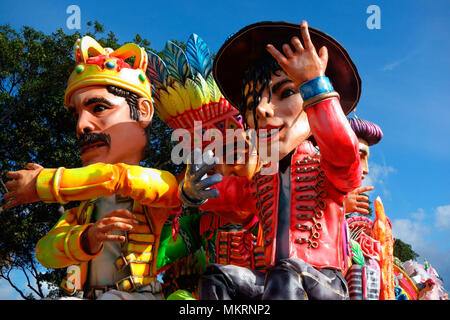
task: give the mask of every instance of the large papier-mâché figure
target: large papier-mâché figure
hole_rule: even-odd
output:
[[[373,222],[363,215],[369,214],[368,207],[369,209],[368,197],[362,193],[373,190],[373,186],[364,186],[356,189],[348,193],[344,202],[344,208],[349,228],[349,243],[352,253],[352,259],[349,264],[349,268],[343,272],[348,283],[350,299],[355,300],[378,300],[380,292],[380,281],[381,277],[379,264],[381,247],[380,242],[371,237]],[[369,165],[368,160],[370,156],[370,148],[381,141],[383,134],[379,126],[372,122],[363,119],[355,118],[349,118],[348,120],[359,141],[359,152],[362,169],[362,180],[369,172]]]
[[[76,200],[82,200],[80,207],[67,210],[52,229],[36,245],[36,258],[47,268],[68,268],[68,275],[61,286],[72,295],[82,290],[86,299],[161,299],[161,286],[157,279],[156,259],[162,226],[172,211],[182,205],[178,197],[178,184],[174,176],[168,172],[139,166],[147,149],[150,125],[153,114],[150,82],[146,75],[148,57],[143,49],[135,44],[129,43],[115,50],[104,48],[91,37],[86,36],[76,42],[74,49],[76,65],[69,79],[65,95],[65,104],[77,121],[76,129],[83,167],[74,169],[45,169],[35,164],[28,165],[26,170],[9,173],[10,181],[8,198],[14,198],[6,206],[10,206],[37,201],[65,203]],[[131,57],[135,58],[132,67],[124,60]]]
[[[257,173],[251,180],[245,177],[225,177],[216,187],[220,195],[217,199],[209,199],[201,208],[223,214],[230,221],[245,223],[257,215],[263,231],[266,274],[234,266],[209,265],[201,281],[200,299],[348,299],[347,284],[341,272],[345,267],[347,257],[344,248],[344,213],[342,208],[345,194],[361,185],[361,170],[358,149],[358,141],[345,116],[355,107],[360,95],[360,79],[353,63],[344,48],[335,40],[317,29],[309,28],[305,20],[301,26],[283,22],[263,22],[245,27],[229,38],[217,53],[214,64],[214,73],[217,84],[227,100],[240,109],[245,125],[257,130],[259,143],[265,142],[269,151],[274,143],[278,144],[279,170],[274,174]],[[312,135],[318,144],[320,154],[309,139]],[[195,198],[189,187],[184,189],[188,197]],[[190,185],[189,177],[185,177],[185,185]],[[303,42],[299,39],[300,32]]]
[[[208,174],[220,173],[225,176],[229,175],[246,176],[250,178],[254,174],[259,163],[256,155],[252,155],[243,128],[241,115],[220,93],[212,74],[212,57],[205,42],[194,33],[187,39],[185,51],[171,41],[167,41],[162,58],[149,52],[149,75],[154,88],[153,96],[157,113],[166,124],[174,130],[173,135],[183,139],[178,145],[191,150],[196,146],[204,150],[213,149],[220,162]],[[178,234],[173,237],[163,237],[158,263],[159,269],[174,265],[165,272],[165,278],[171,283],[173,288],[182,289],[184,281],[192,292],[195,286],[191,284],[195,278],[195,273],[199,271],[198,249],[203,246],[206,254],[206,261],[240,265],[254,268],[262,266],[262,254],[255,257],[255,248],[256,237],[250,232],[250,228],[257,227],[257,219],[253,219],[248,226],[234,225],[212,212],[200,212],[199,215],[180,215]],[[172,234],[171,226],[167,223],[163,232],[167,235]],[[243,145],[242,150],[235,148],[241,141]],[[194,261],[194,266],[185,265]],[[178,157],[177,146],[174,151]],[[195,254],[192,258],[185,256]],[[230,162],[225,161],[228,155]],[[180,176],[184,176],[184,171]]]

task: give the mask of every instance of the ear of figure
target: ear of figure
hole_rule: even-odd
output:
[[[144,128],[148,126],[152,120],[154,112],[153,103],[152,105],[151,101],[145,98],[140,98],[138,101],[139,121],[142,127]]]

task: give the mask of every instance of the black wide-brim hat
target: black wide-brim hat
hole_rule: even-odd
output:
[[[214,59],[213,71],[215,80],[224,97],[235,107],[239,109],[243,79],[250,64],[269,54],[266,49],[266,44],[272,44],[281,52],[282,43],[290,43],[292,36],[297,36],[303,45],[303,41],[300,30],[300,25],[281,21],[264,21],[247,26],[228,38],[219,50]],[[317,53],[323,45],[328,48],[328,62],[325,74],[330,80],[335,90],[340,96],[340,102],[345,114],[349,114],[356,106],[359,100],[361,92],[361,81],[356,67],[344,47],[332,37],[321,31],[312,27],[308,27],[310,36]]]

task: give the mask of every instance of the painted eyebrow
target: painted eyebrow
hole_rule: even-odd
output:
[[[363,155],[367,155],[367,150],[363,149],[360,148],[359,151],[363,153],[365,154]]]
[[[282,85],[288,82],[294,82],[291,79],[287,78],[288,79],[284,79],[276,83],[272,86],[272,92],[276,93]]]
[[[108,100],[102,97],[94,97],[89,99],[84,102],[84,106],[86,106],[97,103],[101,103],[105,104],[109,106],[113,106],[114,104]]]

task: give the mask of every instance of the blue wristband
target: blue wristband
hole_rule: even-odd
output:
[[[334,89],[328,77],[324,76],[320,76],[318,77],[306,82],[300,86],[299,91],[302,97],[303,101],[306,101],[312,98],[321,94],[327,93],[334,92]]]

